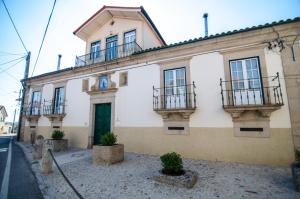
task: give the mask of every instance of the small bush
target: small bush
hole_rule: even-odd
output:
[[[181,155],[174,152],[170,153],[168,153],[163,155],[160,157],[163,169],[162,170],[163,173],[169,175],[179,175],[183,174],[183,165]]]
[[[105,146],[111,146],[115,144],[116,144],[117,140],[117,136],[112,133],[107,133],[101,136],[101,144]]]
[[[54,139],[62,139],[64,136],[65,135],[63,131],[57,130],[55,130],[52,132],[52,136],[50,136]]]
[[[300,164],[300,150],[297,150],[296,148],[295,153],[295,158],[296,162]]]

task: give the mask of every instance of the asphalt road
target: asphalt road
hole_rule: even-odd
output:
[[[5,138],[0,137],[0,186],[1,194],[0,198],[6,199],[5,195],[9,199],[42,199],[43,197],[32,172],[29,164],[26,160],[23,152],[12,140],[11,153],[11,161],[9,177],[8,184],[8,190],[5,194],[5,190],[1,190],[5,187],[6,180],[3,180],[7,169],[8,154],[9,146],[9,140],[4,140]]]

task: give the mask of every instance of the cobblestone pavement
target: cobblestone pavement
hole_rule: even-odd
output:
[[[110,166],[102,165],[92,165],[91,150],[72,150],[67,153],[55,154],[61,167],[66,175],[77,189],[86,199],[111,198],[133,198],[137,199],[142,198],[164,199],[169,198],[204,198],[202,199],[227,198],[233,199],[238,198],[282,198],[287,199],[300,198],[300,194],[294,191],[291,176],[290,168],[274,168],[270,167],[207,161],[200,161],[184,159],[184,168],[195,171],[199,174],[199,179],[195,186],[191,189],[179,188],[157,183],[152,178],[160,169],[160,163],[159,156],[142,155],[131,153],[126,153],[124,162]],[[42,192],[50,192],[51,198],[77,198],[74,193],[64,180],[56,167],[53,173],[47,176],[42,176],[44,185],[47,189]],[[30,154],[30,146],[25,146],[25,153]],[[34,171],[38,174],[37,167]]]

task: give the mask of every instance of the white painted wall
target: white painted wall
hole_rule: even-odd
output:
[[[119,87],[116,95],[116,108],[115,127],[159,127],[163,126],[162,117],[155,112],[154,113],[152,103],[153,105],[153,86],[159,87],[160,83],[160,70],[158,65],[154,64],[128,70],[128,86]],[[113,79],[118,84],[119,73],[115,73]]]
[[[162,117],[153,110],[153,93],[152,86],[160,87],[160,66],[157,64],[145,65],[139,67],[133,66],[124,67],[121,72],[128,71],[128,86],[119,87],[119,70],[112,74],[112,79],[116,84],[118,88],[115,101],[115,127],[163,127]],[[190,127],[233,127],[232,119],[229,113],[225,112],[222,107],[222,103],[220,93],[219,81],[220,77],[224,79],[224,66],[222,54],[217,53],[210,53],[192,57],[190,64],[190,69],[191,81],[194,81],[196,85],[197,103],[197,110],[190,116]],[[79,126],[83,127],[89,125],[89,105],[90,107],[89,95],[82,91],[82,78],[76,79],[68,80],[66,87],[66,116],[63,121],[63,126]],[[290,122],[286,91],[285,86],[285,82],[281,79],[282,92],[285,105],[271,114],[270,125],[273,128],[290,128]],[[265,51],[266,62],[268,75],[275,75],[278,71],[283,78],[280,55],[275,52]],[[52,84],[46,84],[43,88],[42,99],[49,100],[53,99],[54,88]],[[38,126],[51,126],[48,118],[41,116]],[[89,86],[94,84],[95,78],[91,76]]]
[[[145,23],[143,23],[143,46],[140,46],[144,49],[152,48],[154,47],[161,46],[161,44],[157,37],[156,38],[155,34],[152,29],[150,29],[149,25],[148,25]]]
[[[232,119],[230,115],[223,110],[220,92],[220,88],[219,84],[220,78],[224,79],[224,69],[223,56],[218,53],[210,53],[207,54],[195,56],[191,59],[190,64],[191,81],[195,82],[196,87],[195,91],[196,91],[197,108],[195,112],[191,115],[190,120],[190,127],[233,127]]]
[[[63,126],[70,126],[74,127],[78,126],[83,127],[88,127],[89,125],[89,121],[90,97],[86,92],[82,92],[82,79],[74,79],[68,81],[66,87],[65,100],[66,98],[66,107],[65,109],[67,114],[66,115],[63,120]]]
[[[54,88],[53,84],[46,84],[43,86],[42,93],[42,104],[44,103],[44,99],[46,101],[49,101],[53,99],[54,89]],[[51,124],[48,118],[42,115],[39,119],[38,122],[38,126],[50,126]]]
[[[283,78],[283,72],[282,63],[280,55],[280,53],[276,51],[272,51],[265,49],[265,56],[267,68],[268,76],[275,76],[278,71],[279,73],[280,81],[283,98],[284,105],[278,110],[272,113],[270,119],[270,127],[273,128],[290,128],[291,126],[289,111],[287,95],[286,90],[285,81]]]

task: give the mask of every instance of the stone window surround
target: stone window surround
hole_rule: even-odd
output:
[[[61,129],[62,125],[62,121],[66,114],[60,115],[56,115],[50,114],[52,115],[45,115],[45,117],[47,117],[51,122],[51,127],[55,126],[59,126]],[[67,80],[63,80],[65,81],[56,82],[51,85],[53,85],[53,89],[52,94],[53,92],[52,98],[52,102],[54,102],[55,94],[55,89],[58,88],[63,87],[64,89],[64,102],[66,102],[66,95],[67,91],[66,86],[67,88],[66,84],[67,86]]]
[[[31,86],[31,89],[27,96],[27,104],[31,104],[32,98],[33,91],[34,92],[39,92],[41,93],[40,106],[40,111],[42,111],[42,104],[43,85],[33,85],[35,86]],[[25,116],[27,120],[28,121],[30,126],[38,126],[38,121],[41,115],[27,115]]]
[[[163,119],[164,125],[164,130],[166,134],[171,135],[188,135],[189,133],[189,119],[190,115],[195,111],[193,110],[168,110],[158,111],[156,112],[161,115]],[[160,88],[164,87],[164,71],[179,68],[185,68],[186,82],[186,84],[191,84],[190,67],[190,61],[192,57],[188,58],[163,62],[158,63],[160,66]],[[184,127],[184,130],[169,130],[168,127]]]
[[[225,110],[231,114],[234,127],[234,136],[239,137],[254,137],[265,138],[270,137],[270,127],[269,121],[270,113],[280,108],[278,107],[267,107],[263,105],[261,106],[255,106],[255,105],[248,108],[239,107],[225,108]],[[259,58],[258,59],[261,77],[273,75],[275,74],[268,74],[265,60],[265,56],[264,47],[256,48],[245,49],[237,51],[231,51],[223,52],[222,55],[223,55],[224,67],[225,80],[228,81],[225,86],[228,89],[232,89],[230,81],[231,80],[230,65],[229,65],[231,60],[245,59],[255,57]],[[240,128],[252,128],[250,127],[263,128],[262,132],[250,131],[244,132],[246,131],[240,131]],[[264,87],[268,85],[268,79],[262,79],[262,83]]]
[[[266,65],[265,58],[264,48],[260,47],[262,48],[255,48],[247,49],[236,51],[231,51],[222,53],[223,56],[225,77],[225,81],[229,81],[226,84],[226,88],[228,89],[232,89],[230,81],[231,81],[230,62],[230,61],[235,60],[240,60],[249,58],[253,58],[257,57],[258,59],[258,61],[260,72],[261,77],[264,77],[270,75],[276,75],[274,74],[268,74]],[[268,86],[268,80],[263,78],[262,81],[263,86]]]
[[[106,92],[104,93],[99,93],[92,95],[90,95],[90,103],[89,122],[89,129],[88,144],[88,148],[92,148],[94,135],[95,116],[95,108],[96,104],[109,103],[111,103],[111,126],[110,128],[112,133],[114,129],[115,113],[115,92]]]

